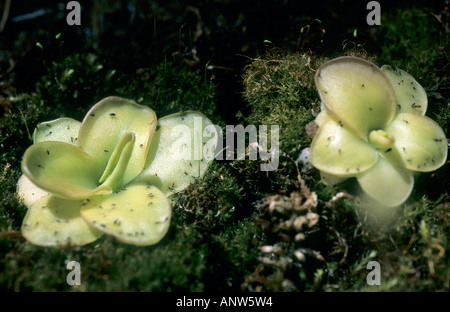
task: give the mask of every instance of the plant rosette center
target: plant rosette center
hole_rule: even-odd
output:
[[[350,177],[355,177],[364,192],[381,205],[389,207],[398,206],[405,202],[410,195],[414,184],[413,172],[427,172],[435,170],[445,163],[448,151],[446,137],[440,126],[425,115],[428,103],[425,91],[412,76],[402,70],[385,65],[380,68],[364,59],[353,57],[340,57],[323,64],[316,73],[315,82],[324,108],[315,119],[319,127],[311,145],[311,164],[320,170],[325,182],[336,183]]]
[[[377,149],[386,149],[391,148],[394,144],[396,139],[384,131],[382,130],[372,130],[369,134],[368,139],[370,144],[376,148]]]
[[[218,137],[216,129],[209,119],[199,112],[190,111],[166,116],[158,120],[154,111],[148,107],[120,97],[107,97],[92,107],[81,122],[66,117],[38,124],[33,135],[33,144],[24,153],[22,164],[23,173],[18,183],[18,193],[28,210],[22,225],[23,236],[34,244],[44,246],[81,245],[93,242],[105,233],[113,236],[123,242],[136,245],[150,245],[159,242],[169,229],[171,214],[170,196],[184,189],[192,182],[203,175],[213,158],[210,154],[194,159],[194,149],[198,149],[192,142],[216,147]]]

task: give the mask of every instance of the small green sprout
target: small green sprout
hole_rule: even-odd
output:
[[[208,144],[216,146],[218,136],[210,120],[200,113],[192,111],[170,115],[157,120],[155,112],[150,108],[120,97],[107,97],[92,107],[81,122],[66,117],[38,124],[33,136],[34,143],[25,151],[22,163],[23,174],[18,183],[18,193],[28,209],[22,225],[22,235],[33,244],[42,246],[81,245],[93,242],[105,233],[113,236],[123,242],[136,245],[151,245],[161,240],[169,229],[171,215],[169,196],[184,189],[194,180],[202,176],[213,157],[192,157],[193,151],[203,144],[207,127],[209,139]]]
[[[321,66],[315,75],[315,83],[324,108],[316,119],[319,129],[315,136],[311,145],[311,164],[320,170],[325,181],[336,183],[350,177],[355,177],[364,192],[381,204],[388,207],[398,206],[405,202],[411,193],[414,182],[413,172],[427,172],[435,170],[444,164],[447,157],[447,140],[443,131],[437,123],[424,115],[427,108],[427,97],[424,90],[411,75],[402,70],[385,65],[380,68],[364,59],[353,57],[339,57],[328,62]]]

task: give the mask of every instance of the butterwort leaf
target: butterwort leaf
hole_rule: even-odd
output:
[[[150,148],[146,168],[132,183],[148,183],[156,186],[167,195],[175,193],[182,190],[196,179],[202,176],[213,159],[218,140],[218,133],[216,128],[209,119],[202,114],[197,112],[189,111],[188,112],[178,113],[166,116],[158,120],[158,126],[153,138]]]
[[[394,147],[403,160],[402,166],[410,170],[424,172],[435,170],[444,164],[447,158],[448,149],[445,135],[441,127],[433,120],[425,116],[414,113],[399,113],[392,123],[384,129],[385,131],[395,138],[395,143]]]
[[[129,182],[139,174],[144,167],[150,144],[156,125],[156,115],[154,111],[147,106],[139,105],[133,101],[117,97],[107,97],[94,105],[86,115],[83,121],[79,132],[78,141],[78,147],[85,152],[98,160],[103,171],[106,168],[111,155],[124,136],[128,133],[133,133],[135,137],[135,144],[124,175],[124,179],[125,183]]]
[[[323,119],[319,128],[312,142],[310,151],[311,155],[311,164],[321,171],[333,175],[337,175],[341,177],[349,177],[364,172],[373,166],[376,162],[378,157],[376,151],[363,139],[355,135],[349,130],[347,126],[334,118],[328,117]]]
[[[123,242],[136,245],[151,245],[159,242],[166,233],[170,225],[171,213],[171,206],[168,199],[160,190],[153,186],[141,185],[132,185],[110,195],[102,195],[91,197],[89,201],[84,201],[81,211],[81,214],[85,221],[99,230],[113,236]]]
[[[124,135],[115,148],[109,160],[106,168],[102,176],[99,181],[103,185],[108,185],[114,190],[118,189],[126,184],[125,178],[124,176],[128,167],[130,163],[130,159],[135,143],[135,137],[134,133],[128,133]]]
[[[389,207],[394,207],[403,203],[410,196],[414,183],[414,179],[411,171],[404,168],[393,165],[383,157],[379,157],[377,163],[371,168],[357,177],[358,182],[365,193],[383,205]]]
[[[94,241],[100,237],[104,233],[87,224],[81,217],[80,212],[80,208],[82,204],[82,200],[68,200],[53,195],[49,195],[34,202],[29,208],[22,224],[22,234],[27,240],[36,245],[48,247],[70,245],[74,246],[83,245]]]
[[[384,65],[380,68],[390,80],[394,90],[397,104],[397,113],[416,113],[424,115],[427,109],[428,102],[426,93],[422,86],[408,73],[400,69],[388,65]]]
[[[387,125],[393,118],[396,110],[396,101],[393,89],[389,80],[380,68],[369,62],[363,59],[354,57],[339,57],[328,62],[320,67],[315,76],[315,81],[320,98],[328,111],[344,124],[354,133],[362,138],[366,138],[369,131],[376,129],[380,129]]]
[[[37,143],[45,141],[56,141],[68,143],[76,145],[77,141],[79,129],[82,123],[78,121],[71,118],[64,117],[58,119],[38,124],[34,131],[33,136],[33,142]]]
[[[49,195],[49,192],[40,188],[33,183],[25,174],[22,174],[18,181],[17,186],[17,193],[22,202],[26,207],[30,207],[34,202],[40,199]]]
[[[98,186],[98,180],[102,172],[97,160],[73,145],[68,143],[49,141],[45,141],[30,146],[25,152],[22,163],[22,170],[35,185],[46,191],[59,196],[70,199],[82,199],[97,193],[103,194],[113,192],[109,186]]]

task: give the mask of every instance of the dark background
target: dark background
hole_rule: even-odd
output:
[[[166,58],[174,58],[192,67],[205,70],[208,77],[216,82],[219,92],[217,112],[225,121],[233,122],[237,111],[243,104],[241,94],[241,78],[244,66],[271,47],[277,47],[289,51],[307,51],[332,57],[341,52],[346,41],[354,39],[372,54],[377,54],[377,26],[367,26],[366,16],[370,11],[366,9],[367,1],[237,1],[231,0],[211,1],[78,1],[81,6],[81,26],[68,26],[66,16],[70,11],[65,8],[68,1],[12,1],[8,20],[0,37],[0,72],[6,72],[13,62],[12,84],[19,93],[32,90],[36,82],[45,71],[45,61],[60,60],[69,54],[94,52],[110,67],[133,76],[138,69],[149,67],[162,61]],[[390,11],[415,5],[426,6],[432,11],[441,12],[445,6],[445,1],[379,1],[381,8],[381,23],[383,23],[383,15]],[[37,47],[36,42],[40,43],[45,49]],[[56,34],[61,34],[59,40],[55,39]],[[357,39],[353,36],[356,29]]]

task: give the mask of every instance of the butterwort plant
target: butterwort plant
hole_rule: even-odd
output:
[[[357,57],[339,57],[324,64],[316,71],[315,82],[322,104],[322,110],[316,118],[319,128],[312,142],[310,151],[311,164],[320,170],[325,181],[335,183],[354,176],[364,192],[381,205],[389,207],[399,206],[407,200],[413,189],[415,172],[427,172],[435,170],[445,163],[448,151],[446,135],[438,124],[425,115],[428,105],[426,92],[412,76],[403,70],[386,65],[380,68],[368,61]]]
[[[193,157],[193,150],[200,148],[191,143],[197,138],[196,144],[202,146],[208,144],[212,152],[217,143],[217,134],[209,119],[199,112],[189,111],[158,118],[151,108],[120,97],[107,97],[96,104],[89,110],[82,122],[66,117],[38,124],[33,134],[33,144],[25,151],[22,162],[23,173],[18,182],[18,193],[28,209],[22,225],[22,234],[31,243],[42,246],[83,245],[94,241],[104,234],[112,235],[121,242],[137,245],[151,245],[159,242],[169,229],[171,216],[170,196],[182,190],[195,180],[203,175],[213,158],[211,153]]]

